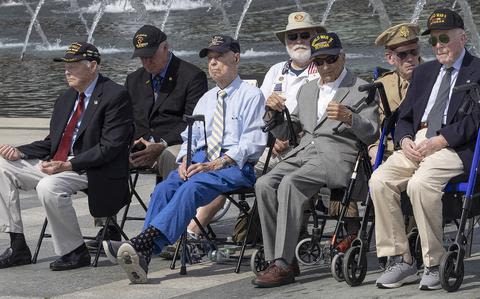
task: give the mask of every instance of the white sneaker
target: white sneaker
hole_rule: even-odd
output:
[[[434,266],[432,267],[425,267],[425,268],[419,287],[420,290],[434,290],[441,289],[442,287],[440,282],[439,271],[439,266]]]
[[[416,282],[418,279],[418,275],[416,265],[413,260],[411,265],[403,261],[403,256],[393,256],[395,257],[390,257],[387,263],[386,268],[382,275],[377,279],[376,284],[378,288],[397,288],[405,284]]]

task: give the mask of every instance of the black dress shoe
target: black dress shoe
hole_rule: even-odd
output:
[[[95,240],[93,240],[86,242],[86,245],[90,251],[96,251],[99,247],[100,245],[100,248],[103,252],[103,249],[101,245],[101,240],[100,240],[105,227],[101,228],[103,229],[100,229],[95,238]],[[120,232],[116,229],[116,227],[108,225],[104,240],[122,241],[121,240],[121,236]]]
[[[81,246],[71,252],[67,254],[62,256],[50,264],[50,269],[53,271],[58,271],[69,270],[87,266],[90,266],[91,262],[91,258],[88,250],[84,243]]]
[[[11,247],[6,249],[0,256],[0,269],[23,265],[30,264],[32,263],[31,259],[32,259],[31,253],[27,245],[25,247],[19,250],[13,250]]]

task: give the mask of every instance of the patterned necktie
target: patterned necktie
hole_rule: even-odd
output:
[[[76,126],[83,113],[84,107],[85,94],[81,92],[77,106],[65,129],[59,145],[55,154],[52,160],[59,161],[66,161],[72,144],[73,134]]]
[[[428,127],[427,130],[426,137],[429,138],[436,136],[439,129],[441,130],[444,113],[449,97],[451,82],[451,75],[454,68],[450,66],[446,71],[441,82],[435,102],[432,108],[427,117],[427,123]]]
[[[152,85],[155,95],[154,99],[156,100],[157,97],[160,92],[161,85],[162,81],[162,77],[158,74],[154,76],[152,80]]]
[[[209,161],[212,161],[219,157],[221,149],[223,139],[224,123],[224,99],[227,94],[225,91],[221,90],[217,94],[217,101],[216,108],[214,114],[212,126],[212,135],[209,141],[207,154]]]

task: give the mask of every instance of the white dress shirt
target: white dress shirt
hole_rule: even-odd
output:
[[[336,93],[340,84],[348,73],[344,67],[339,77],[335,81],[323,84],[321,84],[321,78],[318,82],[319,92],[317,110],[317,124],[323,116],[329,103],[333,100]]]

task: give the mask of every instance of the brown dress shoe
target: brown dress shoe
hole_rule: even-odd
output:
[[[262,288],[267,288],[280,286],[288,284],[295,282],[294,274],[290,267],[286,269],[279,267],[273,264],[266,269],[262,275],[256,277],[252,282],[255,286]]]
[[[300,270],[299,266],[298,261],[295,257],[290,265],[289,263],[289,267],[290,271],[292,271],[295,277],[298,277],[300,274]]]

